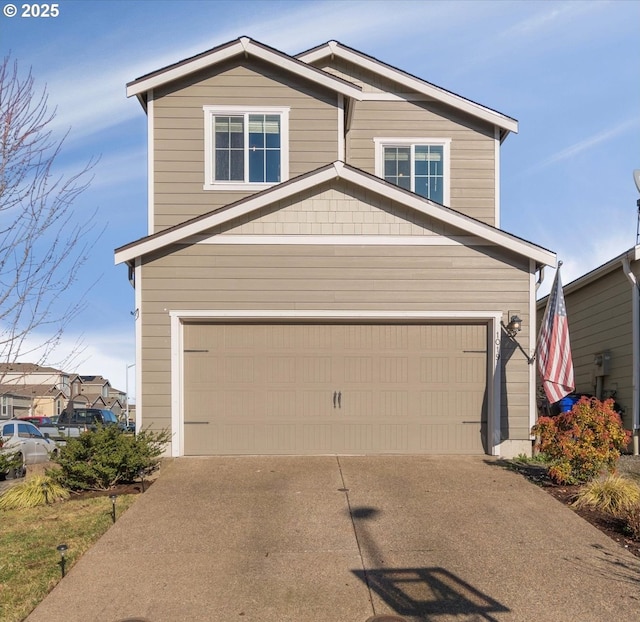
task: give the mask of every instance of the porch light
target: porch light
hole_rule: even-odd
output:
[[[507,332],[511,338],[514,338],[521,329],[522,327],[522,321],[518,315],[512,315],[509,322],[506,327]]]

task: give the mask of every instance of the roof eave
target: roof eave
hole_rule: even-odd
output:
[[[336,41],[332,40],[323,45],[297,55],[296,58],[306,63],[311,63],[329,56],[336,56],[402,84],[418,92],[459,109],[501,128],[501,143],[510,132],[518,133],[518,121],[508,116],[476,103],[452,92],[427,82],[369,56],[351,49]]]
[[[309,174],[304,175],[242,200],[225,208],[209,213],[122,247],[115,250],[115,264],[132,263],[136,258],[173,244],[186,243],[189,238],[230,220],[249,213],[335,178],[343,179],[364,187],[394,201],[404,204],[424,214],[446,222],[475,236],[529,258],[535,261],[537,266],[556,266],[555,253],[451,209],[413,194],[371,175],[362,172],[338,160]]]
[[[215,48],[207,52],[141,77],[127,84],[127,97],[137,96],[181,78],[239,55],[253,56],[280,67],[344,95],[358,99],[361,97],[361,89],[357,86],[287,55],[254,41],[247,37],[243,37],[235,41]]]

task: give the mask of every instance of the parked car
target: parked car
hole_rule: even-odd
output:
[[[0,428],[0,436],[2,440],[2,447],[0,451],[8,454],[17,453],[20,466],[16,472],[16,476],[22,476],[26,471],[26,466],[49,461],[53,455],[57,454],[58,448],[55,442],[46,436],[34,424],[15,419],[3,423]],[[4,472],[1,476],[7,476]]]
[[[62,441],[68,438],[77,437],[84,432],[89,431],[95,431],[100,426],[118,425],[118,421],[116,415],[111,411],[106,409],[92,408],[81,408],[71,411],[65,410],[59,416],[56,424],[46,425],[41,426],[41,432],[58,441]]]
[[[27,421],[37,426],[46,425],[52,425],[55,423],[52,417],[44,416],[26,416],[17,418],[22,421]]]

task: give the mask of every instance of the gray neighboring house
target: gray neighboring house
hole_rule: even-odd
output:
[[[640,245],[637,245],[563,287],[565,299],[577,392],[593,394],[600,399],[614,397],[623,410],[623,422],[626,429],[634,430],[633,453],[638,454],[638,433],[640,426],[640,307],[638,282],[640,278]],[[539,318],[544,312],[548,296],[538,302]]]
[[[535,348],[536,285],[543,266],[555,266],[556,254],[500,229],[500,146],[519,127],[515,120],[334,41],[293,57],[244,37],[133,80],[126,94],[137,97],[148,119],[148,235],[115,250],[116,264],[126,264],[136,293],[136,426],[171,430],[170,455],[451,453],[511,456],[531,451],[530,429],[536,418],[534,366],[528,361]],[[503,329],[515,313],[523,319],[523,329],[513,339]]]

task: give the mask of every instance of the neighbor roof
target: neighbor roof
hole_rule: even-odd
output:
[[[221,208],[189,220],[116,249],[115,254],[115,263],[131,262],[135,258],[161,249],[171,244],[184,243],[190,238],[214,227],[334,179],[343,179],[371,192],[400,203],[409,208],[458,228],[466,233],[533,259],[540,265],[555,266],[555,253],[452,209],[426,199],[340,161],[336,161],[318,169]]]

